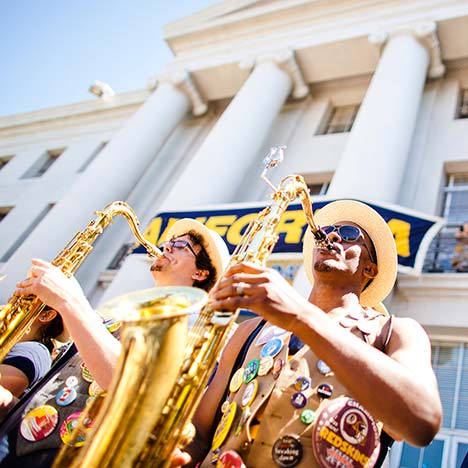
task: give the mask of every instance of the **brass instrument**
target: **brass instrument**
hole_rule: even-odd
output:
[[[157,287],[133,292],[116,298],[98,308],[102,315],[115,318],[122,323],[121,336],[122,351],[116,369],[108,394],[104,399],[97,399],[87,406],[80,421],[73,431],[72,440],[83,435],[84,424],[81,419],[92,418],[99,411],[97,418],[93,422],[93,430],[85,437],[91,439],[91,445],[86,451],[67,445],[63,447],[54,463],[54,467],[59,466],[68,467],[72,466],[99,467],[116,466],[120,467],[131,466],[132,461],[141,450],[144,443],[153,426],[153,416],[159,414],[163,409],[183,359],[188,326],[187,315],[193,311],[198,311],[206,301],[208,296],[206,292],[200,289],[191,287]],[[94,408],[94,402],[98,402],[100,409]]]
[[[67,277],[71,277],[82,263],[92,249],[92,245],[96,239],[113,220],[114,215],[123,215],[128,222],[133,233],[137,239],[147,250],[149,254],[159,257],[163,256],[162,252],[144,238],[138,228],[139,222],[133,210],[126,202],[116,201],[109,204],[101,211],[96,212],[97,218],[91,221],[83,231],[78,232],[59,254],[55,257],[51,263],[60,268]],[[34,295],[22,296],[13,295],[0,310],[0,363],[6,356],[40,314],[46,305]]]
[[[186,446],[193,436],[190,421],[227,338],[232,325],[238,316],[238,312],[212,310],[209,304],[202,309],[194,326],[190,331],[185,348],[183,362],[177,375],[173,381],[161,373],[154,376],[158,383],[156,392],[169,395],[161,410],[150,403],[156,395],[148,395],[143,388],[137,393],[116,391],[118,382],[124,380],[126,375],[137,374],[150,371],[146,366],[146,356],[142,353],[138,360],[123,345],[123,352],[133,369],[124,375],[116,371],[107,399],[115,402],[116,407],[132,404],[140,408],[140,414],[127,420],[121,412],[110,413],[110,406],[103,409],[102,414],[107,413],[107,421],[114,421],[115,433],[99,418],[82,451],[71,466],[77,468],[81,466],[92,468],[169,467],[174,448]],[[284,178],[276,189],[270,181],[266,182],[276,191],[271,195],[273,202],[258,214],[256,218],[250,223],[232,256],[228,267],[243,261],[264,265],[279,237],[275,232],[282,215],[289,205],[299,196],[309,225],[319,245],[328,248],[330,244],[326,235],[313,221],[309,191],[303,178],[298,175],[291,175]],[[264,161],[266,169],[275,166],[282,155],[283,147],[273,148],[268,158]],[[152,427],[145,436],[136,429],[140,427]],[[125,455],[125,451],[131,452],[130,456]],[[114,443],[117,438],[121,444]]]

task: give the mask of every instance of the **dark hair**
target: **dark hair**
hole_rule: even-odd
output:
[[[43,327],[42,332],[42,336],[39,341],[43,344],[48,348],[51,353],[54,348],[54,344],[52,339],[57,338],[64,331],[64,327],[63,322],[61,315],[57,312],[55,317]],[[45,308],[44,311],[51,310],[50,308]]]
[[[197,269],[203,270],[207,270],[209,272],[208,277],[201,281],[195,280],[192,286],[208,291],[214,286],[216,279],[216,270],[207,252],[204,244],[204,240],[202,236],[194,230],[190,230],[187,234],[194,245],[199,245],[201,248],[199,252],[196,257],[196,265]]]

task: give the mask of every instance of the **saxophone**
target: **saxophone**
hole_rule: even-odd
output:
[[[83,231],[78,232],[59,254],[55,257],[51,263],[59,268],[68,278],[73,275],[89,253],[95,240],[112,221],[114,216],[121,215],[125,217],[138,241],[145,247],[150,255],[161,257],[162,253],[159,249],[144,239],[138,228],[139,222],[133,210],[126,202],[116,201],[109,204],[101,211],[96,212],[97,218],[91,221]],[[34,295],[22,296],[13,295],[0,310],[0,363],[6,356],[40,314],[46,305]]]
[[[193,438],[194,428],[190,422],[206,385],[239,311],[234,312],[212,310],[208,303],[201,311],[187,339],[183,361],[175,380],[171,382],[160,373],[157,377],[159,389],[169,396],[163,405],[155,407],[152,401],[158,392],[148,395],[142,389],[137,393],[125,383],[124,376],[142,372],[141,368],[146,366],[145,355],[135,359],[124,345],[120,362],[102,409],[84,446],[71,465],[68,460],[62,464],[55,464],[54,468],[64,467],[109,468],[151,467],[165,468],[170,465],[172,453],[178,447],[183,447]],[[243,261],[264,265],[279,238],[275,232],[282,215],[289,205],[299,197],[309,226],[319,246],[331,248],[326,234],[314,223],[309,191],[303,178],[297,174],[284,177],[272,196],[273,202],[259,213],[247,228],[229,263],[228,267]],[[266,166],[262,179],[267,169],[278,164],[284,147],[274,148],[264,162]],[[121,411],[122,407],[140,407],[139,414],[128,419],[128,411]],[[144,438],[136,428],[151,427]],[[142,320],[141,329],[145,326]],[[271,187],[276,188],[268,181]]]

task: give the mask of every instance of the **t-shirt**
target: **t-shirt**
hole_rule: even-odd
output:
[[[4,360],[2,364],[10,365],[19,369],[27,376],[29,383],[28,388],[35,384],[36,382],[46,374],[51,367],[52,363],[50,352],[45,345],[36,341],[29,341],[16,343]]]

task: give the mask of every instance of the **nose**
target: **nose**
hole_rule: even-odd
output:
[[[340,236],[337,231],[333,231],[328,234],[328,239],[332,242],[342,242],[342,238]]]

